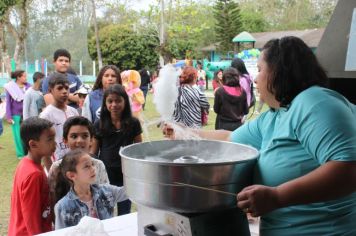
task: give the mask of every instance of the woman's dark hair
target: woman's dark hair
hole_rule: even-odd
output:
[[[248,74],[249,74],[246,68],[245,64],[243,60],[239,58],[234,58],[232,62],[231,63],[231,67],[235,68],[241,75]]]
[[[102,79],[105,72],[109,69],[111,69],[115,72],[116,76],[116,81],[118,84],[122,84],[122,82],[119,69],[114,65],[105,65],[107,66],[103,66],[99,72],[94,85],[93,88],[93,90],[99,89],[103,89]]]
[[[224,85],[231,87],[240,87],[239,79],[240,73],[239,75],[239,71],[232,67],[228,67],[230,68],[225,69],[223,73],[222,81]]]
[[[94,128],[92,123],[86,118],[82,116],[75,116],[68,118],[65,122],[63,126],[63,139],[64,139],[68,140],[68,136],[70,128],[74,126],[83,126],[87,128],[90,135],[90,138],[93,137],[94,133]]]
[[[121,129],[124,133],[130,130],[129,124],[131,124],[132,116],[130,103],[129,98],[123,86],[118,84],[114,84],[116,85],[111,86],[107,89],[106,89],[104,93],[103,98],[101,109],[100,120],[100,129],[101,131],[104,135],[109,134],[113,131],[113,126],[111,116],[109,111],[106,105],[106,100],[108,96],[112,94],[116,94],[118,96],[123,98],[125,103],[125,106],[121,116]]]
[[[223,71],[224,70],[221,69],[217,70],[215,73],[214,71],[214,76],[213,80],[219,81],[218,80],[218,76],[219,72],[222,72],[223,74]]]
[[[274,94],[275,98],[280,104],[281,107],[285,107],[291,103],[291,102],[299,93],[308,88],[316,85],[326,87],[328,80],[327,76],[324,70],[318,62],[316,57],[310,48],[299,38],[292,36],[288,36],[280,39],[273,39],[267,42],[262,49],[263,53],[263,58],[267,64],[269,76],[267,86],[268,91]]]
[[[54,204],[56,203],[69,192],[70,188],[73,184],[71,180],[67,178],[66,174],[68,171],[72,172],[76,172],[76,167],[79,161],[79,158],[84,155],[88,155],[89,154],[80,149],[76,149],[76,150],[69,151],[62,159],[61,163],[60,163],[56,173],[54,173],[54,184],[53,182],[54,189],[53,198]]]
[[[11,78],[16,80],[24,74],[26,72],[23,70],[17,70],[12,72],[11,73]]]
[[[179,78],[180,78],[180,84],[188,84],[192,83],[196,78],[197,80],[197,71],[194,67],[190,66],[185,66],[183,70]]]

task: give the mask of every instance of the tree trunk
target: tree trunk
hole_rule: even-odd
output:
[[[163,67],[164,65],[165,60],[164,59],[163,50],[162,50],[164,46],[165,42],[165,31],[164,10],[164,0],[160,0],[161,6],[160,23],[160,35],[159,40],[160,38],[160,46],[161,48],[159,58],[160,62],[160,66]]]
[[[9,17],[9,11],[6,16],[4,21],[8,29],[11,33],[15,39],[16,43],[15,49],[13,57],[16,63],[16,68],[20,70],[21,62],[21,57],[23,56],[24,50],[24,42],[27,36],[28,20],[28,11],[27,13],[28,6],[30,2],[29,0],[22,0],[18,6],[19,7],[18,12],[20,19],[20,25],[18,30],[16,30],[14,26],[11,23]]]
[[[95,0],[91,0],[93,9],[92,15],[93,13],[93,22],[95,31],[96,45],[98,59],[99,69],[101,69],[103,65],[102,60],[101,50],[100,48],[99,35],[97,21],[96,17],[96,13]]]
[[[0,52],[1,62],[0,66],[1,70],[2,70],[2,63],[4,63],[5,71],[9,73],[9,77],[10,75],[11,69],[11,65],[9,56],[7,50],[5,39],[5,37],[4,26],[5,26],[3,22],[0,22]],[[2,71],[1,71],[1,73],[4,72]],[[3,76],[2,74],[0,75]]]

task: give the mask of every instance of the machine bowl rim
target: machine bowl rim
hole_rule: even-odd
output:
[[[245,144],[233,142],[216,140],[208,140],[202,139],[204,140],[165,140],[149,141],[131,144],[127,146],[121,148],[119,152],[120,156],[124,159],[142,163],[144,164],[148,164],[166,166],[175,166],[179,167],[191,166],[189,167],[196,166],[213,166],[228,165],[242,163],[257,160],[260,154],[258,150],[255,148],[251,146]],[[246,147],[255,151],[256,155],[248,159],[244,160],[229,161],[221,162],[216,162],[190,163],[184,163],[168,162],[156,161],[141,159],[130,157],[127,156],[122,154],[126,149],[131,147],[134,146],[146,144],[154,142],[154,143],[161,142],[166,142],[168,141],[205,141],[212,142],[227,143],[233,145],[237,144],[237,145],[241,146]]]

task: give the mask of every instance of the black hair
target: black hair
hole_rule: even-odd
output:
[[[245,64],[243,60],[239,58],[234,58],[232,62],[231,63],[231,67],[235,68],[240,74],[240,75],[249,74],[246,68]]]
[[[71,61],[71,54],[65,49],[57,49],[54,53],[53,58],[55,62],[59,57],[64,56],[62,57],[66,57],[70,60],[68,61]]]
[[[280,104],[281,107],[287,107],[291,102],[299,93],[308,88],[315,85],[326,87],[328,82],[327,76],[324,70],[319,63],[315,55],[310,48],[306,45],[304,41],[299,38],[292,36],[288,36],[280,39],[272,39],[265,44],[262,50],[263,60],[267,63],[269,76],[268,75],[267,87],[268,91],[274,94],[275,98]]]
[[[140,70],[139,73],[142,79],[143,76],[144,77],[149,76],[147,69],[144,68]]]
[[[53,73],[49,76],[49,80],[48,84],[50,89],[52,89],[56,86],[55,85],[59,84],[63,85],[68,84],[69,86],[69,82],[66,75],[62,73],[55,72]]]
[[[230,68],[225,69],[223,73],[222,81],[224,85],[231,87],[240,87],[239,78],[240,74],[239,74],[238,70],[232,67],[228,67]]]
[[[100,120],[100,129],[104,135],[107,134],[111,134],[112,130],[113,130],[113,126],[110,113],[108,109],[107,110],[106,101],[107,97],[111,94],[116,94],[116,95],[121,97],[124,99],[125,105],[121,118],[121,129],[125,132],[129,131],[130,127],[129,126],[131,123],[132,118],[133,120],[131,109],[129,98],[123,86],[118,84],[114,84],[116,85],[111,86],[107,89],[106,89],[104,93],[103,98],[101,109]]]
[[[68,178],[67,178],[66,174],[68,171],[72,172],[76,172],[76,167],[79,162],[79,158],[83,156],[84,155],[88,155],[88,153],[80,149],[76,149],[70,151],[64,155],[56,173],[54,173],[54,183],[51,183],[54,189],[54,193],[52,193],[52,199],[54,204],[56,203],[69,192],[71,186],[73,186],[73,182]]]
[[[217,80],[215,81],[219,82],[221,81],[218,81],[218,77],[216,76],[220,73],[218,72],[222,72],[223,74],[223,70],[221,69],[218,70],[214,72],[214,76],[213,80]]]
[[[43,73],[39,72],[35,72],[33,75],[33,80],[34,84],[37,80],[44,78],[45,76]]]
[[[104,74],[108,69],[112,69],[115,72],[116,76],[116,82],[121,85],[122,83],[122,81],[119,69],[114,65],[107,65],[103,67],[102,67],[100,71],[99,72],[94,85],[93,88],[93,90],[99,89],[103,89],[102,79]]]
[[[63,139],[68,139],[68,137],[69,131],[72,126],[85,126],[88,130],[91,138],[94,134],[94,128],[92,123],[86,118],[82,116],[73,116],[75,117],[71,117],[66,120],[63,126]]]
[[[12,79],[16,79],[16,80],[24,74],[26,72],[23,70],[17,70],[12,72],[11,73],[11,77]]]
[[[30,117],[22,122],[20,129],[20,133],[21,139],[26,148],[29,150],[31,149],[29,143],[30,140],[34,140],[38,141],[39,140],[41,135],[45,130],[50,129],[53,125],[53,123],[45,119],[40,118],[36,117]]]

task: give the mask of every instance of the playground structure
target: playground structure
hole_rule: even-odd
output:
[[[260,54],[260,50],[254,48],[252,49],[244,50],[238,53],[233,55],[232,57],[228,59],[222,60],[212,57],[211,56],[210,60],[206,59],[201,60],[202,65],[205,72],[208,80],[212,80],[214,78],[214,74],[216,71],[223,70],[231,66],[231,61],[232,63],[233,58],[239,58],[243,60],[249,73],[251,74],[254,79],[257,74],[257,60]],[[190,60],[179,60],[174,62],[175,67],[181,67],[192,64],[192,66],[196,67],[198,60],[192,60],[192,62],[187,62]]]

